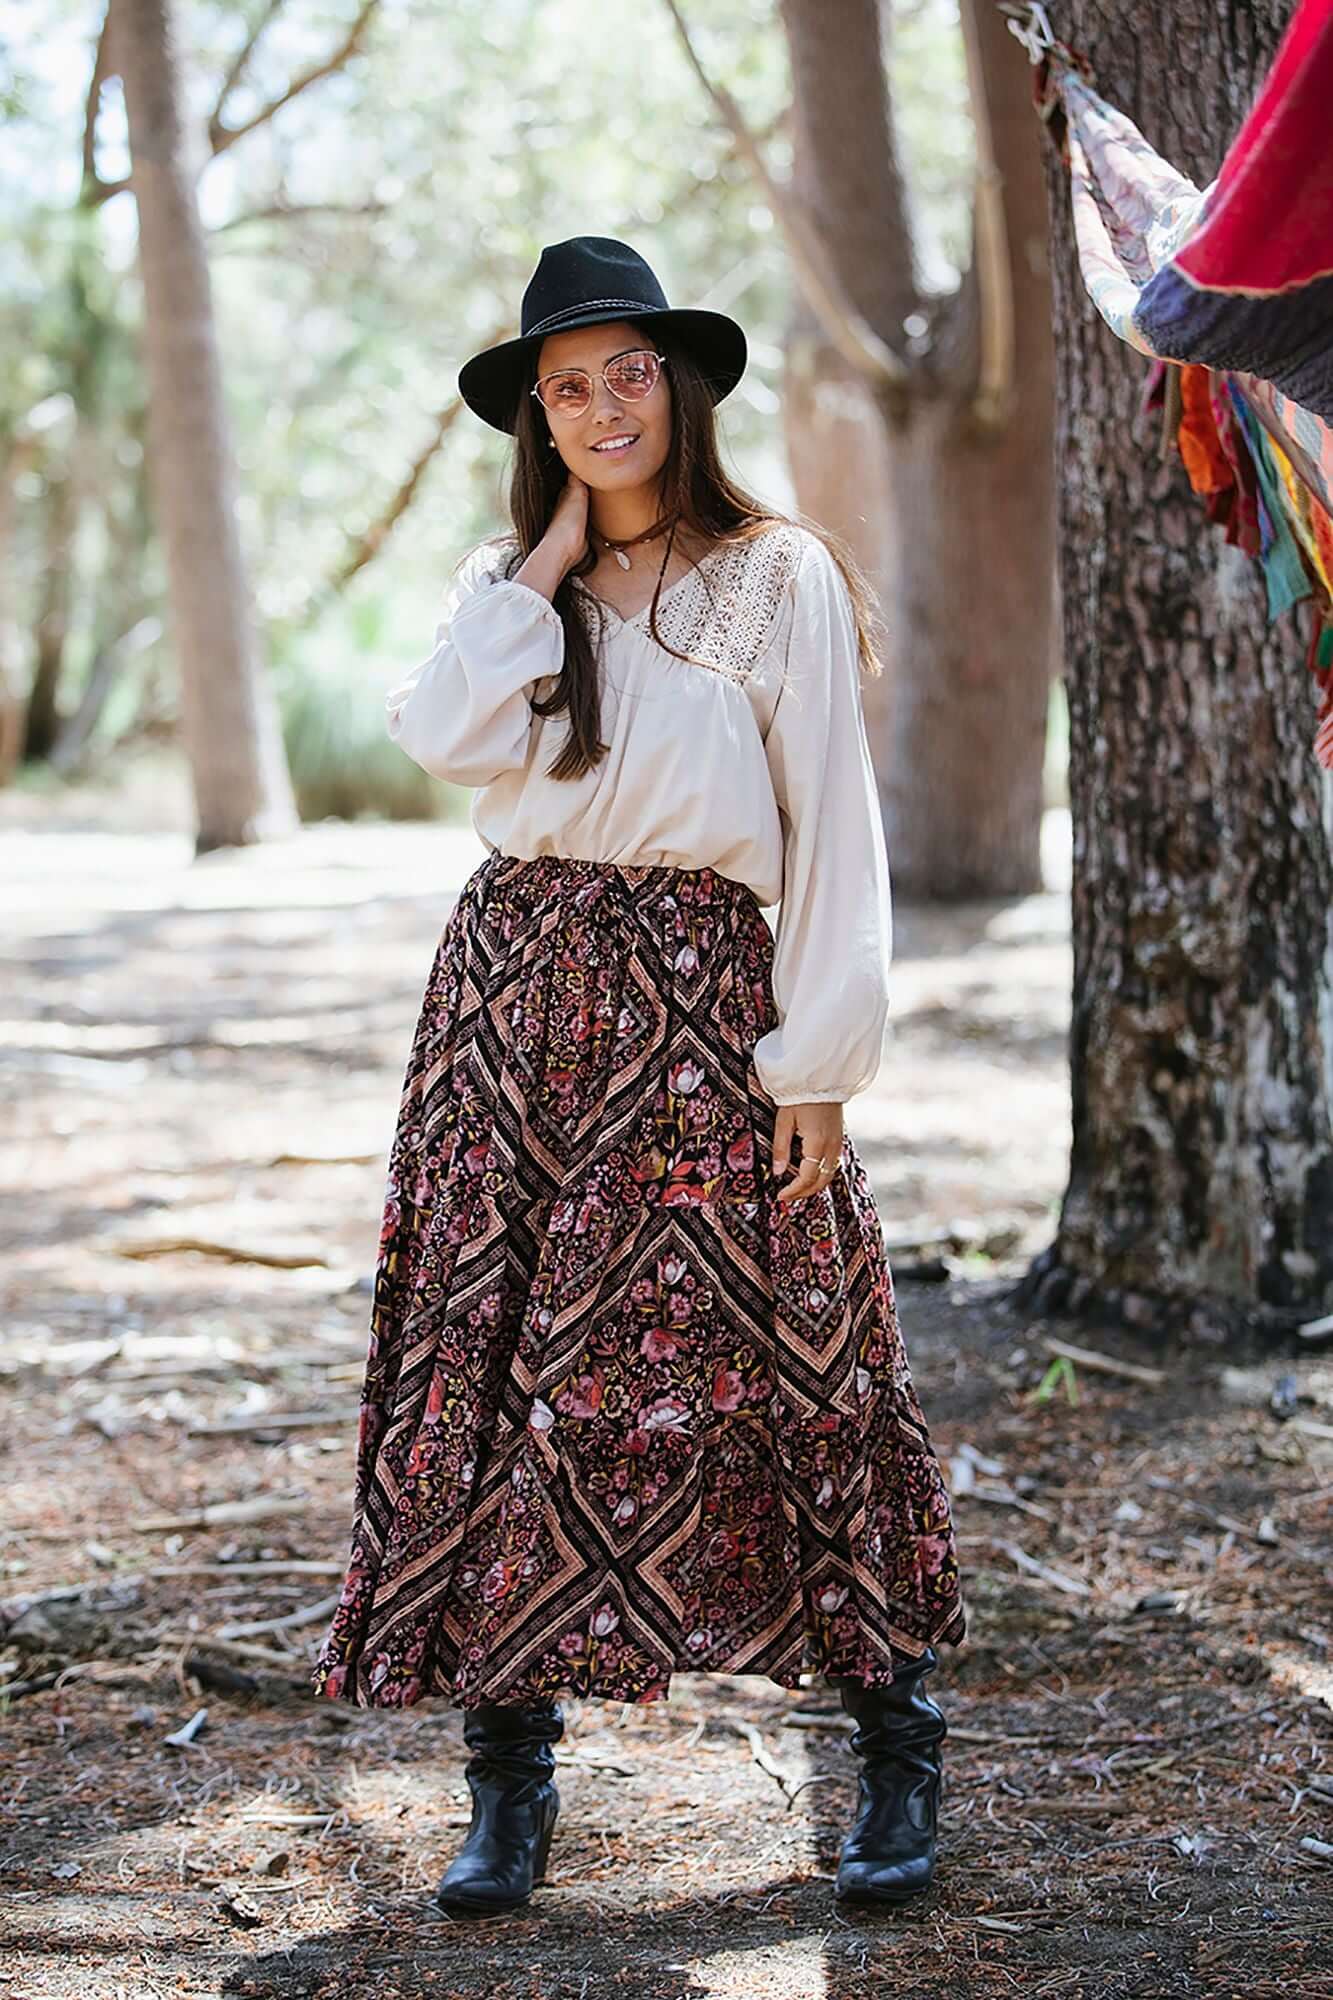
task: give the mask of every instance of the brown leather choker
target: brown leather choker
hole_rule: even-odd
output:
[[[627,550],[645,541],[658,537],[669,528],[674,527],[674,522],[665,522],[660,520],[636,536],[623,541],[614,541],[597,530],[597,537],[607,549],[613,553],[621,569],[628,570],[633,566]]]

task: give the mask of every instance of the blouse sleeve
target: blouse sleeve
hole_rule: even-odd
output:
[[[775,1103],[844,1102],[872,1084],[880,1064],[888,1012],[888,976],[892,945],[890,878],[882,815],[861,702],[855,614],[842,572],[821,540],[811,535],[796,574],[786,673],[766,739],[768,763],[784,834],[783,888],[771,976],[780,1025],[755,1044],[754,1061],[761,1084]]]
[[[538,679],[561,672],[565,629],[553,604],[537,590],[494,573],[495,550],[484,544],[466,557],[451,581],[436,629],[433,652],[385,697],[387,734],[421,767],[435,777],[464,786],[481,787],[526,763],[532,718],[528,699]]]

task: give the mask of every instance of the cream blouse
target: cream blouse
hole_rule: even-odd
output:
[[[479,545],[462,561],[449,586],[431,654],[386,696],[387,732],[428,774],[475,790],[471,823],[488,849],[524,859],[552,855],[618,863],[712,868],[751,887],[763,907],[780,903],[771,980],[780,1026],[758,1039],[752,1056],[761,1085],[777,1105],[849,1100],[875,1080],[887,1021],[892,930],[889,862],[860,696],[854,613],[842,574],[820,538],[798,524],[778,522],[746,545],[719,544],[659,598],[658,628],[692,659],[678,660],[651,637],[647,608],[627,620],[575,578],[590,606],[602,676],[601,732],[609,753],[580,779],[554,781],[546,775],[568,734],[568,716],[535,717],[528,696],[552,691],[563,661],[564,631],[558,612],[544,595],[499,573],[516,546],[511,536]]]

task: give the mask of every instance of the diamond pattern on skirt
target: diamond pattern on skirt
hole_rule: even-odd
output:
[[[441,936],[411,1047],[388,1167],[358,1444],[351,1552],[338,1608],[314,1674],[316,1692],[368,1706],[405,1706],[434,1693],[465,1706],[570,1693],[631,1701],[664,1698],[674,1669],[762,1674],[787,1687],[809,1671],[886,1682],[897,1658],[963,1639],[966,1629],[949,1498],[908,1368],[874,1194],[850,1136],[831,1185],[796,1204],[779,1204],[770,1170],[775,1113],[750,1060],[756,1039],[775,1024],[771,934],[752,890],[712,870],[489,855],[468,880]]]

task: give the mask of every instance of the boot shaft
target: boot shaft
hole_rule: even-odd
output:
[[[475,1798],[477,1784],[499,1783],[517,1796],[527,1796],[552,1779],[555,1769],[554,1746],[564,1735],[564,1714],[557,1704],[506,1705],[485,1703],[465,1712],[463,1738],[472,1754],[464,1768]]]
[[[897,1662],[892,1683],[876,1686],[845,1678],[834,1680],[845,1712],[857,1722],[849,1743],[854,1753],[869,1766],[884,1758],[939,1769],[939,1749],[948,1734],[944,1714],[925,1689],[925,1678],[939,1662],[929,1647],[919,1659]]]

